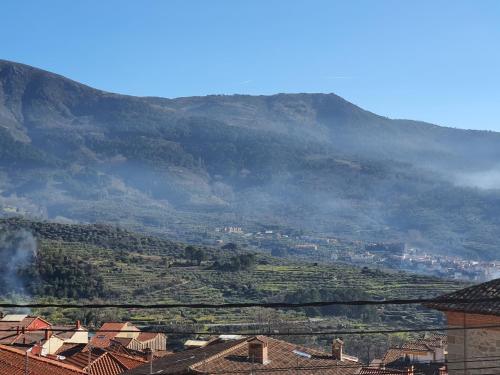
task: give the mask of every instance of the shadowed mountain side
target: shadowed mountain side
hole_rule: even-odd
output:
[[[0,60],[0,211],[68,221],[109,222],[135,227],[156,228],[181,236],[183,230],[204,231],[207,226],[238,224],[252,228],[259,224],[269,224],[369,240],[401,240],[440,252],[463,254],[475,258],[496,258],[499,241],[495,235],[500,229],[500,193],[494,189],[500,172],[500,133],[452,129],[415,121],[389,119],[366,111],[333,94],[281,94],[270,96],[214,96],[170,99],[126,96],[99,91],[55,74],[24,65]]]

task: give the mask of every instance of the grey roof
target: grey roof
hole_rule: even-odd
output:
[[[425,306],[443,311],[452,311],[500,316],[500,278],[494,280],[456,291],[436,298],[434,302],[426,303]],[[449,302],[443,301],[447,299],[456,300],[456,301]],[[486,299],[497,299],[494,301],[483,301]]]

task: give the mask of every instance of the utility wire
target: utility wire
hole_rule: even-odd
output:
[[[254,373],[261,372],[287,372],[292,370],[299,371],[306,371],[310,372],[315,371],[319,371],[331,369],[350,369],[354,368],[359,369],[359,368],[370,369],[380,369],[380,367],[368,366],[364,366],[361,364],[333,364],[329,365],[317,365],[313,366],[309,365],[284,366],[280,367],[271,367],[259,368],[255,366],[252,370]],[[225,370],[215,371],[211,370],[209,374],[235,374],[237,373],[248,374],[249,370],[247,369],[234,369],[230,370]],[[487,370],[500,369],[500,366],[480,366],[476,367],[469,367],[468,370]],[[402,371],[402,368],[395,368],[387,367],[386,370]],[[499,375],[500,371],[490,374],[480,374],[483,375]],[[415,364],[409,363],[407,368]],[[452,369],[462,371],[463,368]],[[415,374],[425,374],[419,371]],[[442,363],[435,363],[436,365],[440,365]],[[441,366],[445,366],[444,362]]]
[[[134,330],[111,330],[107,329],[103,330],[95,329],[85,330],[90,333],[135,333],[139,332],[160,333],[174,335],[229,335],[227,334],[246,336],[254,336],[258,335],[271,336],[301,336],[350,335],[385,334],[398,333],[440,332],[445,331],[457,331],[483,329],[500,328],[500,325],[483,325],[460,327],[429,327],[410,329],[360,330],[342,330],[320,331],[285,331],[279,332],[280,329],[263,331],[246,331],[242,332],[232,331],[211,331],[167,330],[144,330],[140,331]],[[23,333],[36,332],[43,332],[47,331],[63,333],[66,332],[77,332],[75,328],[68,329],[48,328],[27,330]],[[8,329],[0,329],[0,332],[17,332],[17,328],[10,328]],[[21,328],[18,333],[22,333]]]
[[[92,303],[86,304],[64,303],[28,303],[24,304],[14,303],[0,303],[0,308],[71,308],[80,309],[85,308],[89,309],[112,308],[137,309],[169,309],[178,308],[201,309],[218,309],[241,308],[259,307],[266,308],[290,308],[313,307],[322,307],[338,305],[361,306],[401,305],[422,304],[427,304],[431,305],[440,304],[454,304],[465,305],[477,303],[500,303],[500,295],[499,297],[479,298],[470,299],[452,298],[411,299],[367,300],[337,301],[323,301],[296,303],[275,302],[269,303],[223,303],[219,304],[201,303],[190,304],[182,303],[160,304],[136,304],[114,303],[104,303],[100,304]]]

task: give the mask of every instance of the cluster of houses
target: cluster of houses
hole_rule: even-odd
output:
[[[93,336],[78,322],[71,326],[55,326],[37,316],[19,315],[6,315],[0,321],[0,375],[62,375],[85,374],[93,375],[210,374],[277,374],[378,375],[491,375],[500,374],[500,278],[438,298],[425,306],[445,312],[447,320],[446,334],[431,332],[396,347],[389,348],[383,357],[364,364],[357,358],[346,353],[344,341],[338,337],[332,340],[330,351],[323,351],[298,345],[272,337],[258,335],[254,336],[223,335],[204,340],[186,340],[184,350],[173,352],[167,351],[167,337],[162,333],[144,332],[130,323],[105,323]]]
[[[322,258],[360,266],[378,267],[392,269],[396,269],[447,278],[477,282],[485,281],[500,277],[500,260],[494,261],[474,261],[454,256],[448,256],[432,254],[418,248],[409,247],[406,243],[396,242],[377,242],[377,243],[309,235],[291,236],[276,231],[268,230],[254,233],[246,232],[239,226],[229,226],[215,229],[217,239],[213,242],[207,241],[207,245],[221,245],[227,242],[238,242],[242,240],[252,246],[257,250],[264,248],[272,251],[275,248],[282,248],[293,254],[314,259]]]

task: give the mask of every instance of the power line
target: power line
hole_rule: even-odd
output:
[[[329,365],[317,365],[313,366],[309,365],[284,366],[278,367],[269,367],[263,368],[253,367],[252,370],[254,373],[261,372],[283,372],[292,370],[307,371],[318,371],[332,369],[350,369],[354,368],[375,369],[380,369],[380,367],[370,366],[365,366],[361,364],[340,364],[337,363]],[[243,369],[239,370],[235,369],[216,371],[211,370],[209,374],[232,374],[239,373],[248,374],[249,369]],[[487,370],[500,369],[500,366],[479,366],[475,367],[468,367],[467,370]],[[387,367],[386,370],[396,370],[394,371],[402,370],[402,368]],[[446,366],[446,363],[437,363],[435,362],[430,364]],[[480,374],[483,375],[499,375],[499,372],[491,374]],[[407,367],[409,367],[415,364],[409,363]],[[465,370],[462,368],[452,369],[457,370]],[[419,371],[415,374],[424,374]],[[463,361],[458,362],[463,364]]]
[[[24,304],[14,303],[0,303],[0,308],[71,308],[80,309],[85,308],[89,309],[112,308],[135,309],[170,309],[177,308],[200,309],[219,309],[259,307],[266,308],[290,308],[313,307],[324,307],[338,305],[362,306],[401,305],[424,304],[454,304],[465,305],[477,303],[500,303],[500,295],[499,297],[481,298],[470,299],[450,298],[412,299],[368,300],[336,301],[324,301],[293,303],[278,302],[264,303],[223,303],[219,304],[201,303],[188,304],[184,303],[156,304],[137,304],[115,303],[104,303],[100,304],[92,303],[86,304],[64,303],[28,303]]]
[[[321,331],[285,331],[279,332],[279,329],[262,331],[248,331],[244,332],[230,331],[211,331],[167,330],[112,330],[108,329],[104,330],[95,329],[85,330],[86,332],[93,333],[136,333],[140,332],[159,333],[174,335],[225,335],[229,334],[245,336],[253,336],[257,335],[272,336],[318,336],[335,335],[339,336],[344,335],[359,335],[380,334],[403,333],[412,333],[452,331],[457,331],[483,329],[500,328],[500,325],[483,325],[460,327],[428,327],[409,329],[392,329],[370,330],[343,330]],[[56,333],[77,332],[75,328],[62,329],[44,328],[43,329],[25,330],[24,333],[35,332],[40,332],[51,331]],[[17,332],[17,328],[10,328],[8,329],[0,329],[0,332]],[[22,329],[19,329],[20,334]]]

